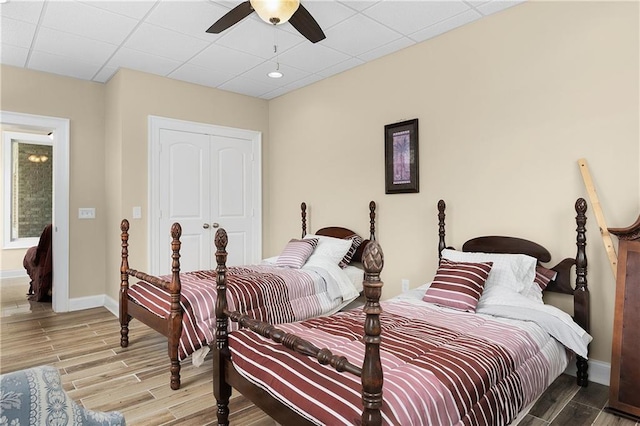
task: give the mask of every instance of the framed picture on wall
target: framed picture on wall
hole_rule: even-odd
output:
[[[405,193],[419,193],[418,122],[418,118],[397,123],[385,125],[385,178],[386,194]]]

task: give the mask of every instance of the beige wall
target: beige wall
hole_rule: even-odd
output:
[[[441,198],[447,202],[447,243],[459,248],[465,240],[476,235],[505,234],[530,238],[548,247],[554,256],[552,263],[576,254],[574,201],[580,196],[589,200],[576,161],[586,157],[608,226],[627,226],[634,222],[640,210],[639,123],[639,11],[637,2],[529,2],[271,101],[269,163],[272,237],[266,255],[276,255],[290,237],[297,234],[297,222],[285,220],[303,199],[310,204],[311,230],[331,224],[344,224],[368,235],[367,201],[374,199],[378,205],[378,237],[385,254],[384,298],[398,294],[402,277],[409,279],[412,288],[430,280],[435,270],[437,255],[437,201]],[[592,207],[588,207],[588,277],[592,300],[592,358],[609,361],[615,285]],[[384,125],[412,118],[419,118],[420,168],[420,193],[384,195]]]
[[[71,118],[70,271],[70,297],[102,294],[117,298],[120,218],[129,217],[133,206],[143,206],[144,219],[132,222],[131,257],[147,264],[147,116],[151,115],[263,131],[263,226],[264,256],[277,255],[288,239],[299,234],[299,203],[308,202],[310,229],[338,223],[368,235],[368,201],[378,202],[378,237],[385,253],[385,298],[398,294],[402,277],[410,280],[412,288],[431,279],[436,265],[437,232],[436,203],[441,197],[447,201],[447,243],[459,247],[464,240],[480,234],[511,234],[533,239],[550,248],[556,262],[575,253],[574,199],[587,196],[577,165],[578,158],[587,158],[608,226],[627,226],[636,219],[640,206],[638,3],[529,2],[269,102],[123,69],[106,85],[2,66],[2,110]],[[420,119],[420,194],[384,195],[383,125],[412,118]],[[589,282],[592,294],[592,358],[609,361],[615,285],[591,207],[588,225]],[[77,221],[77,208],[92,205],[98,209],[96,221]]]
[[[8,111],[70,119],[70,131],[69,210],[70,214],[69,223],[69,294],[71,298],[89,296],[104,293],[105,257],[105,241],[106,219],[104,214],[106,202],[104,188],[105,184],[104,161],[104,85],[40,72],[20,69],[8,66],[1,66],[1,109]],[[2,250],[2,270],[21,269],[24,250]],[[96,207],[96,220],[78,220],[77,215],[78,207]]]

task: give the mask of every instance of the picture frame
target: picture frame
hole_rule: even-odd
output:
[[[418,138],[418,119],[412,119],[396,123],[384,125],[385,139],[385,194],[408,193],[419,193],[419,161]]]

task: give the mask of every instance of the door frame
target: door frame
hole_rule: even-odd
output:
[[[52,249],[53,261],[52,308],[54,312],[69,312],[69,170],[70,166],[69,157],[69,140],[70,136],[69,129],[70,123],[69,119],[55,117],[36,115],[0,110],[0,122],[3,126],[7,126],[18,129],[35,129],[48,132],[52,132],[54,152],[53,165],[53,220]]]
[[[158,274],[160,262],[159,236],[155,231],[159,225],[159,216],[150,212],[160,212],[159,182],[160,132],[163,129],[210,135],[217,135],[230,138],[247,139],[251,141],[254,156],[252,160],[253,166],[250,182],[252,186],[253,207],[252,224],[254,231],[252,245],[253,249],[250,255],[251,263],[258,263],[262,258],[262,167],[261,132],[202,123],[193,122],[151,115],[148,118],[148,206],[148,262],[152,274]]]

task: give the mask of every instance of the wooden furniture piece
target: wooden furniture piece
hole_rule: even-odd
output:
[[[634,224],[626,228],[608,228],[609,232],[617,236],[619,240],[615,306],[610,383],[609,404],[605,409],[609,412],[640,421],[640,329],[638,325],[640,321],[640,216]]]
[[[170,360],[170,381],[171,389],[176,390],[180,388],[180,369],[179,350],[180,340],[183,333],[183,320],[186,316],[180,300],[185,297],[181,292],[182,287],[180,269],[181,226],[177,223],[173,224],[171,230],[172,242],[171,240],[172,263],[170,276],[158,277],[130,268],[128,255],[129,239],[129,222],[125,218],[121,223],[121,255],[122,259],[120,269],[121,280],[119,298],[119,317],[121,328],[121,338],[120,345],[124,348],[129,346],[129,324],[132,319],[136,319],[167,337],[168,341],[168,353]],[[170,306],[170,311],[167,315],[161,316],[142,304],[133,300],[129,294],[130,288],[129,280],[131,276],[166,292],[169,298]],[[375,202],[371,201],[369,205],[370,235],[358,248],[353,257],[354,261],[359,261],[363,250],[369,242],[375,240]],[[320,229],[315,234],[339,238],[343,238],[358,234],[350,229],[332,226]],[[302,236],[307,235],[307,205],[303,202],[301,206],[301,216]],[[216,302],[211,302],[212,307]]]
[[[382,421],[381,411],[383,378],[380,351],[380,345],[382,338],[380,316],[382,309],[380,303],[381,287],[380,274],[383,264],[382,252],[377,243],[369,244],[363,254],[365,273],[364,288],[366,303],[363,309],[366,316],[362,341],[365,345],[364,359],[361,367],[351,363],[344,357],[337,356],[328,349],[320,349],[310,342],[267,323],[254,320],[240,313],[229,310],[226,301],[226,253],[224,249],[227,237],[224,230],[219,230],[215,239],[218,250],[216,254],[218,276],[217,285],[218,294],[216,308],[216,345],[214,349],[214,392],[217,402],[218,425],[229,425],[229,404],[232,388],[236,389],[280,424],[308,425],[312,423],[302,415],[241,374],[236,368],[230,351],[228,326],[230,321],[237,322],[242,326],[295,352],[316,359],[319,363],[330,366],[337,371],[353,374],[361,378],[362,414],[360,421],[362,425],[379,425]],[[577,256],[565,259],[552,268],[557,272],[557,278],[546,287],[550,290],[574,295],[575,318],[579,325],[588,330],[589,307],[586,274],[587,269],[585,225],[586,201],[581,198],[575,202],[577,230]],[[508,237],[479,237],[465,243],[465,250],[480,249],[495,253],[522,253],[534,256],[542,262],[550,262],[551,256],[544,247],[524,239]],[[445,202],[441,200],[438,204],[439,232],[439,253],[446,247],[444,225]],[[578,384],[587,386],[587,360],[578,358]],[[575,264],[576,270],[575,290],[570,283],[570,271]],[[313,400],[317,395],[318,389],[314,388]]]

